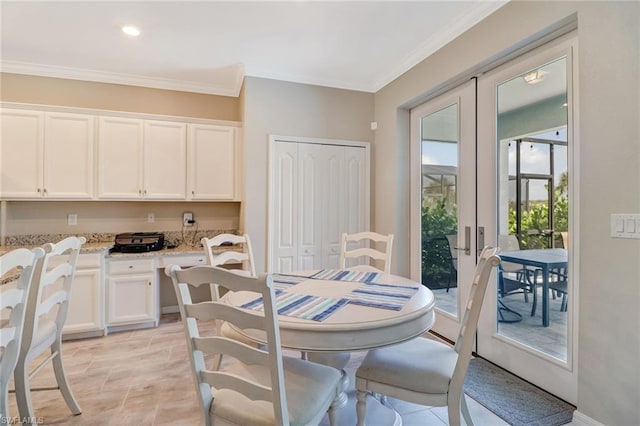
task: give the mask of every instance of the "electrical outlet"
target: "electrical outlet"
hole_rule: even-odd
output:
[[[187,227],[188,227],[192,226],[195,221],[194,221],[193,217],[193,213],[189,212],[185,212],[183,215],[183,225]]]
[[[147,222],[150,223],[154,223],[155,219],[155,217],[154,213],[148,213],[147,218]]]
[[[68,225],[77,225],[78,214],[68,214]]]

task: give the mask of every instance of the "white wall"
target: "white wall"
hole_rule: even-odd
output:
[[[389,230],[396,234],[396,269],[400,274],[409,272],[409,184],[409,148],[408,107],[415,105],[431,91],[448,80],[502,53],[571,15],[577,14],[578,30],[578,88],[580,170],[579,285],[578,411],[605,425],[637,425],[640,418],[640,268],[640,240],[616,240],[609,238],[609,216],[613,213],[640,213],[640,87],[639,83],[640,29],[640,2],[534,2],[516,0],[509,3],[375,94],[375,119],[378,123],[375,139],[376,154],[372,169],[375,180],[374,228]]]
[[[373,119],[373,94],[265,79],[249,77],[245,79],[241,102],[243,110],[245,149],[245,186],[243,224],[241,228],[250,235],[257,271],[266,271],[268,184],[268,138],[270,134],[290,136],[336,139],[371,142],[374,134],[370,129],[370,123]],[[374,148],[372,156],[376,156]]]

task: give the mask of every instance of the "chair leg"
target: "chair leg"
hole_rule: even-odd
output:
[[[329,407],[328,414],[329,422],[330,426],[339,426],[338,417],[338,406],[334,404],[333,404]]]
[[[66,377],[62,361],[61,342],[60,337],[51,345],[52,352],[57,352],[56,356],[53,357],[52,361],[54,372],[58,386],[63,397],[70,410],[75,415],[79,415],[82,411],[74,397]]]
[[[461,403],[462,399],[454,397],[450,392],[449,395],[448,412],[449,426],[461,426]]]
[[[31,398],[31,393],[29,381],[29,376],[28,365],[23,359],[19,359],[14,372],[14,379],[16,400],[20,418],[35,418],[35,414],[33,408]]]
[[[532,290],[533,296],[532,307],[531,316],[535,316],[537,305],[537,290],[535,285],[532,285]]]
[[[0,420],[7,419],[10,417],[8,410],[9,406],[8,397],[8,381],[6,384],[3,380],[0,384]],[[6,379],[9,380],[9,378]]]
[[[468,426],[473,426],[473,422],[470,415],[466,399],[466,395],[463,393],[461,397],[461,409],[462,415],[467,425]]]
[[[366,408],[366,404],[367,392],[358,390],[357,393],[357,401],[356,405],[357,419],[357,426],[365,426]]]
[[[567,310],[567,296],[568,295],[564,294],[562,296],[561,306],[561,310],[562,312],[566,312]]]

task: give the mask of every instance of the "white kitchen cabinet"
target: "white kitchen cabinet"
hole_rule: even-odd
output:
[[[355,146],[275,140],[273,144],[270,168],[271,179],[270,188],[270,251],[269,272],[286,272],[301,270],[338,267],[341,234],[369,230],[369,184],[369,158],[366,146]]]
[[[81,253],[78,257],[74,278],[71,288],[71,295],[66,319],[63,329],[63,339],[67,339],[97,336],[103,335],[105,330],[104,311],[104,297],[102,271],[104,253]],[[49,263],[49,268],[54,268],[67,260],[67,255],[53,257]],[[49,295],[62,288],[63,279],[56,283],[46,287],[45,292]]]
[[[238,147],[238,129],[234,127],[213,125],[195,124],[189,124],[188,145],[188,195],[189,200],[233,200],[237,198],[238,179],[239,175],[237,171]]]
[[[105,199],[185,200],[186,196],[186,123],[176,122],[102,116],[99,121],[98,140],[98,198]]]
[[[157,272],[154,258],[144,259],[133,257],[111,258],[107,260],[107,328],[116,327],[120,330],[129,328],[150,327],[157,326],[159,322],[159,302],[157,278]]]
[[[93,115],[7,109],[3,108],[1,114],[2,135],[0,141],[0,163],[1,169],[0,192],[3,199],[92,199],[94,195],[94,119]]]

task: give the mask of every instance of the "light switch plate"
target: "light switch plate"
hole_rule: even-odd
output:
[[[78,214],[68,214],[68,225],[77,225]]]
[[[640,239],[640,214],[611,214],[611,237],[615,238],[632,239]]]

